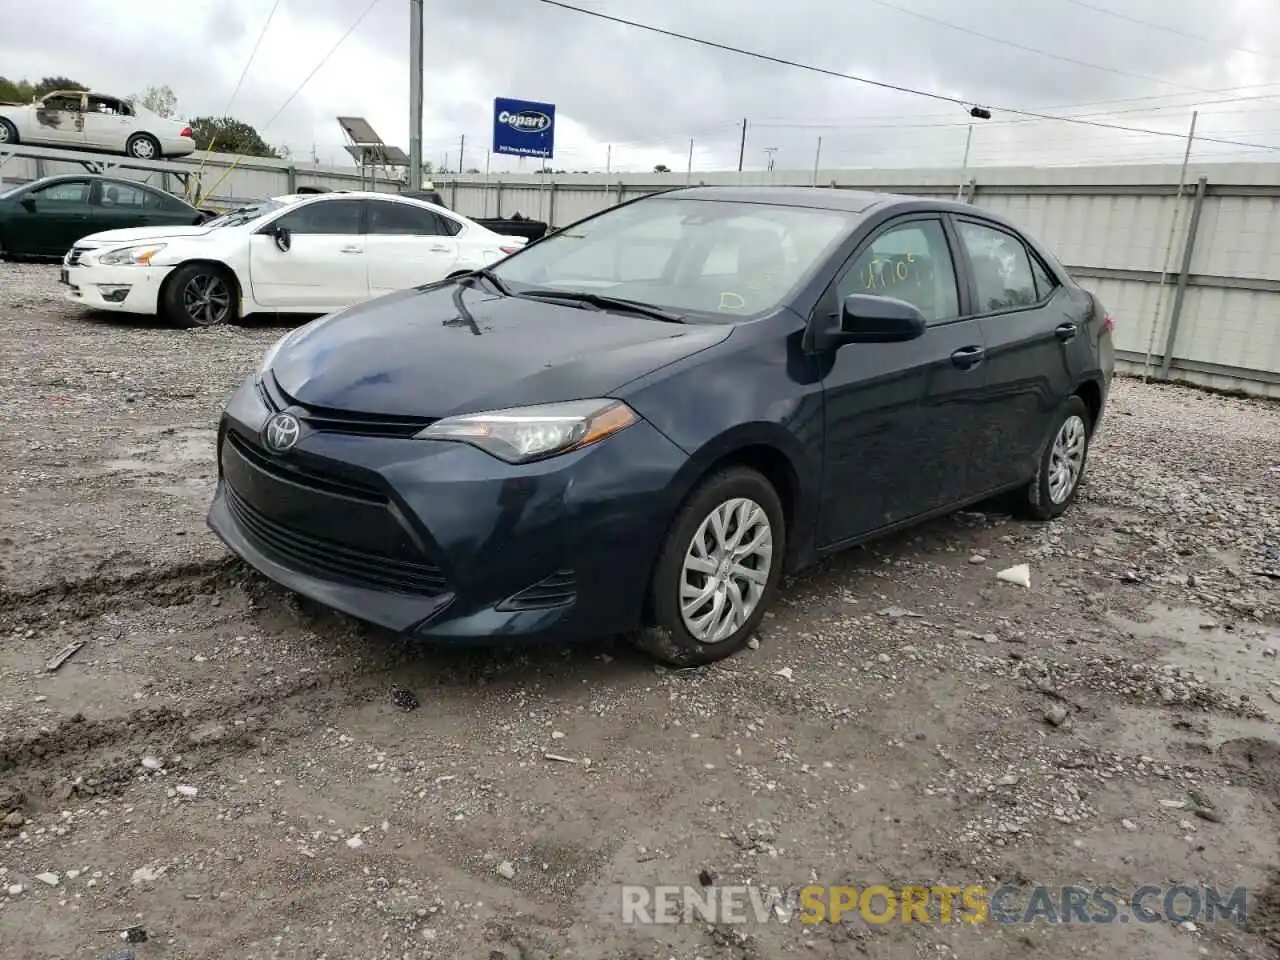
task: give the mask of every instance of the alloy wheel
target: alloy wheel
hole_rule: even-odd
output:
[[[214,326],[226,320],[231,311],[231,292],[226,282],[220,277],[210,274],[198,274],[190,279],[184,288],[182,297],[184,310],[194,323],[201,326]]]
[[[156,151],[153,143],[144,137],[134,142],[131,152],[135,158],[150,160],[154,158]]]
[[[729,639],[747,622],[759,604],[769,580],[773,556],[773,533],[768,514],[758,503],[748,498],[733,498],[720,504],[701,523],[685,555],[680,575],[680,609],[684,625],[694,639],[703,644],[715,644]]]
[[[1075,489],[1083,469],[1086,447],[1086,429],[1082,418],[1073,414],[1064,421],[1053,441],[1048,472],[1048,485],[1050,497],[1055,504],[1063,504]]]

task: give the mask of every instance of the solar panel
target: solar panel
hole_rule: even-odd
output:
[[[338,117],[337,119],[345,134],[355,145],[380,145],[384,142],[363,117]]]
[[[400,148],[383,144],[376,145],[348,145],[344,148],[358,164],[389,166],[407,166],[410,160]]]

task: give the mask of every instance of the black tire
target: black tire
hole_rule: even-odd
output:
[[[786,533],[783,508],[776,490],[763,475],[745,466],[733,466],[712,475],[696,488],[676,515],[660,551],[650,583],[648,611],[651,625],[631,637],[633,644],[655,659],[674,667],[690,667],[730,657],[749,642],[775,595],[785,559]],[[690,630],[681,611],[681,590],[685,575],[685,560],[705,522],[720,508],[737,499],[747,499],[763,510],[772,539],[772,550],[761,594],[745,620],[723,639],[701,642]],[[725,582],[741,595],[746,579],[732,578]],[[748,557],[748,566],[763,573],[761,557]],[[712,574],[689,571],[690,577],[701,578],[710,586]],[[722,565],[720,572],[722,577],[727,573]]]
[[[1042,521],[1052,520],[1063,514],[1076,498],[1085,475],[1093,426],[1088,408],[1080,397],[1072,396],[1061,407],[1042,450],[1034,478],[1017,497],[1015,505],[1019,515],[1027,519]],[[1078,468],[1065,494],[1055,480],[1060,474],[1056,472],[1062,453],[1059,443],[1073,420],[1078,439],[1070,444],[1073,448],[1078,444]]]
[[[13,123],[6,119],[0,117],[0,144],[8,146],[15,146],[19,144],[20,140],[18,132]]]
[[[238,288],[235,280],[226,269],[210,264],[196,263],[181,266],[169,277],[161,292],[161,314],[164,320],[174,326],[184,328],[209,327],[232,322],[238,317]]]
[[[143,133],[144,134],[135,134],[129,138],[126,144],[126,153],[132,157],[144,160],[157,160],[162,159],[161,146],[158,140],[152,135]]]

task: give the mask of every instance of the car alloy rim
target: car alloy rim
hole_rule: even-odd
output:
[[[0,143],[7,143],[9,140],[9,129],[6,123],[0,123]]]
[[[694,536],[685,556],[680,576],[680,600],[683,623],[693,637],[702,644],[713,644],[726,640],[743,626],[758,606],[770,575],[773,550],[772,528],[767,513],[759,504],[748,498],[735,498],[723,502],[704,519]]]
[[[1083,419],[1077,415],[1071,415],[1063,423],[1054,440],[1050,455],[1049,474],[1049,495],[1054,503],[1061,504],[1067,499],[1076,485],[1082,471],[1085,453],[1086,433]]]
[[[135,156],[139,158],[150,159],[154,153],[154,149],[152,143],[148,140],[144,138],[135,142],[133,150]]]
[[[229,314],[231,299],[229,288],[220,278],[212,275],[197,275],[188,282],[183,291],[183,300],[184,308],[193,322],[205,326],[218,324]]]

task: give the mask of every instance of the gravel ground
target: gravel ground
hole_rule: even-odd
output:
[[[97,958],[125,948],[145,958],[624,958],[937,957],[1266,957],[1280,952],[1280,670],[1280,406],[1119,380],[1077,508],[1053,525],[1020,524],[997,512],[960,514],[833,560],[788,585],[756,648],[710,669],[665,672],[608,639],[582,648],[466,653],[414,649],[289,595],[232,561],[203,524],[213,479],[212,430],[221,402],[283,328],[264,324],[192,333],[86,314],[60,301],[54,267],[0,263],[0,404],[0,829],[0,953],[13,958]],[[617,883],[696,884],[978,884],[1249,886],[1249,924],[787,924],[781,905],[770,923],[621,925]],[[997,581],[996,571],[1023,561],[1031,566],[1031,589]],[[85,643],[56,673],[45,663],[69,642]],[[126,948],[119,930],[143,927],[147,940]],[[419,702],[407,712],[396,701],[402,688]]]

